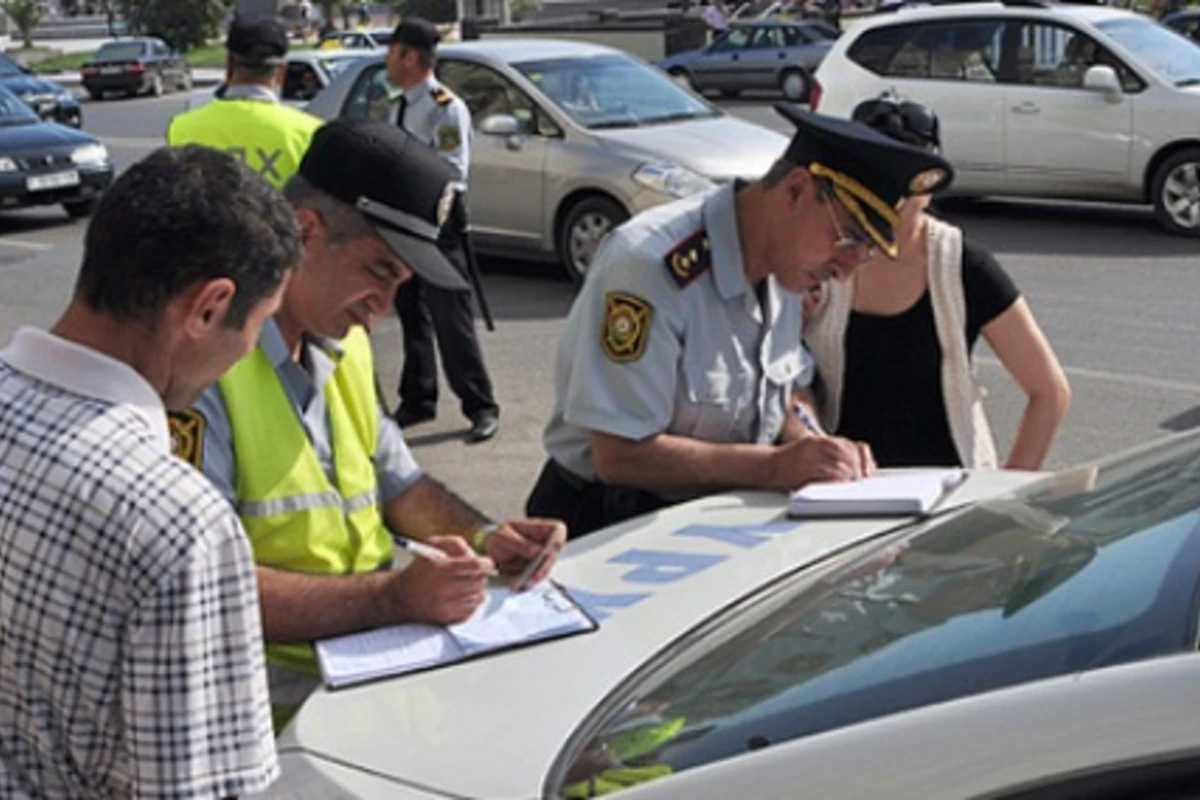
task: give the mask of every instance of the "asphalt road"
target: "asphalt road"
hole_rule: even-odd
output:
[[[1048,461],[1051,468],[1075,464],[1200,423],[1200,361],[1194,353],[1200,334],[1200,244],[1160,233],[1147,210],[1121,207],[996,201],[954,210],[949,217],[995,253],[1023,290],[1070,376],[1075,401]],[[498,332],[480,334],[502,407],[501,435],[489,443],[467,447],[460,439],[467,425],[447,388],[442,397],[438,421],[411,430],[409,440],[423,466],[488,512],[502,517],[518,514],[542,460],[540,433],[550,410],[553,352],[572,293],[569,283],[539,266],[494,261],[485,263],[484,283],[498,322]],[[6,341],[18,325],[50,325],[68,299],[81,253],[85,223],[69,221],[59,207],[0,214],[0,342]],[[183,95],[85,104],[85,129],[99,135],[109,146],[119,166],[127,165],[159,144],[170,116],[184,106]],[[980,375],[989,391],[987,403],[1001,448],[1007,447],[1021,410],[1019,395],[993,357],[983,349],[978,358]],[[398,324],[390,317],[379,322],[374,331],[381,381],[387,391],[395,387],[400,354]],[[784,125],[765,97],[726,103],[728,110],[783,131]]]

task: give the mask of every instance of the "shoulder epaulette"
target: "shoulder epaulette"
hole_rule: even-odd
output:
[[[438,105],[443,106],[450,104],[453,100],[453,96],[448,90],[440,86],[431,90],[431,95],[432,97]]]
[[[683,288],[712,267],[711,244],[705,229],[701,228],[681,242],[664,256],[664,264],[679,287]]]

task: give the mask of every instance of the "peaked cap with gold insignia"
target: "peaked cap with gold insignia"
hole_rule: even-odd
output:
[[[664,263],[672,277],[681,288],[686,286],[710,269],[712,265],[711,243],[705,229],[700,229],[682,241],[664,256]]]
[[[796,126],[797,130],[783,157],[792,163],[807,168],[812,175],[828,182],[837,198],[874,242],[890,257],[895,258],[898,252],[894,237],[894,229],[898,224],[897,205],[905,196],[935,192],[950,185],[954,174],[952,165],[938,154],[897,141],[862,124],[809,112],[794,104],[777,103],[775,109]]]

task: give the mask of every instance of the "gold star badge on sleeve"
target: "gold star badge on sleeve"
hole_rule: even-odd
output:
[[[646,301],[634,295],[621,292],[611,292],[606,295],[606,310],[603,330],[601,334],[602,346],[607,357],[614,362],[626,362],[635,361],[643,355],[649,337],[653,311],[653,307]]]
[[[171,438],[171,447],[173,455],[188,462],[198,469],[202,468],[203,456],[203,440],[207,421],[201,413],[193,409],[180,412],[169,412],[168,419]]]

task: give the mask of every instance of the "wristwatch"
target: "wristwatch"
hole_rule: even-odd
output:
[[[479,554],[486,554],[485,547],[487,538],[491,535],[499,530],[501,526],[499,523],[492,522],[482,526],[472,533],[468,538],[468,543],[475,552]]]

